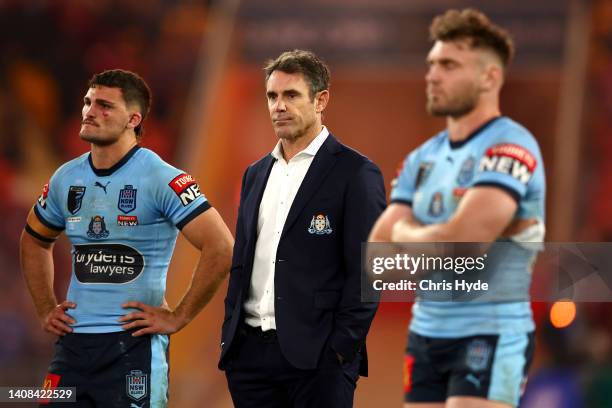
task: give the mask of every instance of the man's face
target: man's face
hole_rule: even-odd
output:
[[[309,93],[309,87],[303,75],[299,73],[294,74],[290,74],[280,71],[273,71],[267,81],[266,88],[266,93],[269,111],[275,133],[281,139],[296,139],[303,135],[317,123],[318,117],[316,110],[316,97],[312,100]]]
[[[80,137],[84,140],[91,143],[99,145],[110,145],[117,141],[127,127],[131,117],[134,113],[134,109],[129,110],[123,98],[121,88],[116,88],[97,85],[95,88],[89,88],[84,98],[84,104],[82,110],[82,123],[80,131]]]
[[[483,65],[480,61],[478,51],[471,48],[466,39],[449,42],[436,41],[427,58],[429,68],[425,78],[427,85],[426,91],[427,97],[427,111],[434,116],[445,116],[460,117],[472,111],[477,104],[481,92],[480,81]]]

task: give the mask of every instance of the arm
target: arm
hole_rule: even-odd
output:
[[[416,226],[408,220],[400,220],[393,225],[391,236],[393,242],[494,242],[510,224],[517,209],[517,201],[506,191],[496,187],[482,187],[470,188],[461,201],[454,215],[445,223],[422,226]]]
[[[44,330],[48,332],[61,336],[73,330],[67,325],[76,323],[65,311],[77,307],[74,303],[65,301],[58,305],[53,289],[54,274],[53,253],[54,241],[62,232],[49,228],[40,221],[32,209],[27,217],[27,227],[22,233],[20,241],[20,253],[21,269],[36,310],[39,319]]]
[[[189,287],[177,306],[173,311],[166,308],[146,305],[139,302],[128,302],[123,305],[124,308],[136,308],[142,310],[129,313],[121,318],[120,322],[127,322],[121,327],[125,329],[140,328],[132,335],[137,336],[154,333],[160,333],[171,334],[177,332],[190,322],[204,307],[211,299],[219,286],[229,271],[233,242],[233,237],[219,214],[213,207],[191,220],[182,230],[182,233],[191,244],[201,251],[199,261],[193,273]]]
[[[413,216],[412,209],[409,205],[401,203],[391,203],[377,220],[369,235],[368,242],[391,242],[391,237],[392,229],[395,223],[402,220],[408,225],[415,228],[421,225]]]
[[[363,345],[378,306],[378,302],[361,302],[361,244],[366,241],[371,228],[384,209],[386,203],[385,198],[384,182],[379,169],[373,163],[368,162],[359,170],[350,183],[345,198],[344,228],[343,233],[344,241],[343,254],[345,269],[345,280],[341,298],[335,317],[335,324],[331,339],[331,348],[344,359],[351,361]]]

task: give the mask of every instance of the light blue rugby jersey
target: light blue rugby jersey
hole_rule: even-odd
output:
[[[391,194],[391,201],[410,205],[417,220],[424,224],[445,223],[455,211],[462,196],[469,187],[483,185],[496,186],[505,190],[517,200],[518,206],[514,219],[535,219],[539,222],[517,236],[496,240],[503,243],[505,254],[509,256],[493,270],[490,288],[497,288],[516,295],[512,299],[527,299],[531,277],[531,267],[536,254],[534,247],[521,247],[520,241],[543,242],[545,227],[545,175],[541,153],[536,140],[524,127],[509,118],[501,116],[490,120],[470,135],[466,140],[456,143],[449,140],[447,131],[440,132],[408,155]],[[414,305],[410,330],[424,336],[449,338],[469,336],[479,334],[495,334],[532,331],[534,327],[530,305],[527,301],[477,303],[456,301],[440,302],[426,301],[418,297]]]
[[[130,311],[120,307],[125,301],[139,301],[149,305],[161,306],[165,292],[167,271],[179,230],[195,217],[211,207],[192,177],[168,164],[152,151],[136,146],[112,168],[102,170],[94,168],[89,152],[61,166],[52,177],[46,190],[34,208],[40,221],[51,228],[64,230],[72,245],[73,271],[66,300],[76,302],[77,308],[67,312],[77,321],[73,327],[75,333],[93,333],[123,331],[118,319]]]

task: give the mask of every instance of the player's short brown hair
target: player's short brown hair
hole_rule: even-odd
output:
[[[273,71],[280,71],[290,74],[301,73],[309,85],[310,97],[312,100],[316,93],[324,90],[328,90],[330,85],[330,71],[327,65],[317,56],[313,52],[304,50],[296,49],[284,52],[274,60],[268,60],[264,69],[266,83]]]
[[[430,27],[430,37],[432,41],[440,41],[444,42],[467,39],[473,48],[484,48],[493,51],[500,59],[504,67],[508,66],[514,55],[514,46],[512,38],[507,31],[492,23],[488,17],[483,13],[470,7],[461,11],[453,9],[446,11],[444,14],[436,16],[433,20]]]
[[[134,130],[138,139],[144,134],[143,123],[150,109],[152,101],[152,95],[149,87],[142,77],[135,73],[130,71],[119,69],[114,69],[101,72],[93,75],[88,84],[89,88],[94,88],[97,86],[103,86],[121,89],[124,101],[128,104],[136,103],[139,107],[142,118],[141,122]]]

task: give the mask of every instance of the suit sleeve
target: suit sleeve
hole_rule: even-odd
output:
[[[366,242],[370,231],[377,219],[383,211],[386,204],[384,182],[381,172],[376,165],[368,161],[360,169],[349,185],[345,199],[344,225],[343,236],[343,254],[346,273],[342,296],[336,315],[336,321],[331,340],[331,347],[350,362],[365,343],[365,339],[378,306],[378,302],[361,302],[361,250],[362,243]]]
[[[240,285],[240,278],[242,274],[244,259],[244,248],[246,244],[245,240],[244,225],[244,217],[242,211],[242,201],[244,197],[244,193],[245,185],[249,168],[248,167],[243,176],[242,181],[240,199],[240,205],[238,209],[238,213],[236,225],[235,238],[228,288],[227,294],[224,301],[225,309],[224,324],[231,320],[234,308],[238,300]]]

